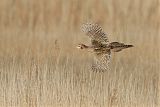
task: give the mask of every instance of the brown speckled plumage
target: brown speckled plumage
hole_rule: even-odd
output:
[[[87,23],[82,25],[82,31],[86,33],[87,36],[91,38],[91,44],[92,44],[91,46],[87,46],[83,44],[79,44],[77,48],[81,49],[85,49],[91,51],[95,53],[95,61],[92,66],[92,70],[95,71],[105,71],[109,70],[109,64],[111,56],[111,52],[117,52],[121,51],[121,50],[126,48],[133,47],[133,45],[125,45],[124,43],[114,42],[109,43],[109,42],[108,38],[106,34],[98,24]]]

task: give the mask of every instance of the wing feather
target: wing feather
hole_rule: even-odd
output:
[[[98,24],[86,23],[87,24],[83,24],[82,27],[82,31],[86,33],[86,35],[90,37],[91,39],[92,40],[97,41],[99,44],[102,43],[108,44],[109,43],[108,38],[106,34]]]
[[[102,72],[100,71],[104,72],[102,71],[108,71],[109,70],[109,66],[111,57],[111,53],[109,51],[107,54],[103,54],[96,56],[94,64],[92,65],[92,69],[93,71],[97,71]]]

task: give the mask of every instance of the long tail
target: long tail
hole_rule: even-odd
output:
[[[127,48],[133,47],[133,45],[125,45],[122,47]]]
[[[123,46],[118,46],[113,48],[112,51],[114,52],[118,52],[124,49],[129,48],[134,46],[132,45],[121,45]]]

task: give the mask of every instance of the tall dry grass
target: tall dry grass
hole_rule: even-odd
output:
[[[154,107],[158,106],[158,97],[159,59],[160,36],[159,33],[160,6],[158,0],[99,0],[100,1],[94,0],[56,0],[52,1],[46,0],[15,0],[9,1],[5,0],[1,0],[0,7],[0,107],[6,107],[13,106],[20,107],[24,106],[33,107],[43,107],[47,106],[62,107],[109,107],[113,106],[128,107],[148,107]],[[88,21],[96,22],[100,24],[108,34],[110,41],[117,41],[135,45],[135,47],[113,55],[111,65],[111,72],[97,73],[89,71],[89,66],[92,60],[92,54],[76,50],[75,47],[79,42],[89,43],[89,39],[80,31],[80,25]]]

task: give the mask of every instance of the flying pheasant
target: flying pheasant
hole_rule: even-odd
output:
[[[84,44],[80,44],[76,47],[79,49],[84,49],[89,51],[95,53],[95,61],[91,68],[92,68],[93,71],[105,71],[109,70],[109,64],[111,56],[111,52],[118,52],[124,49],[129,48],[134,46],[132,45],[126,45],[123,43],[116,42],[112,42],[110,43],[106,34],[98,24],[87,23],[82,25],[82,31],[86,33],[87,36],[91,38],[91,46],[88,46]]]

